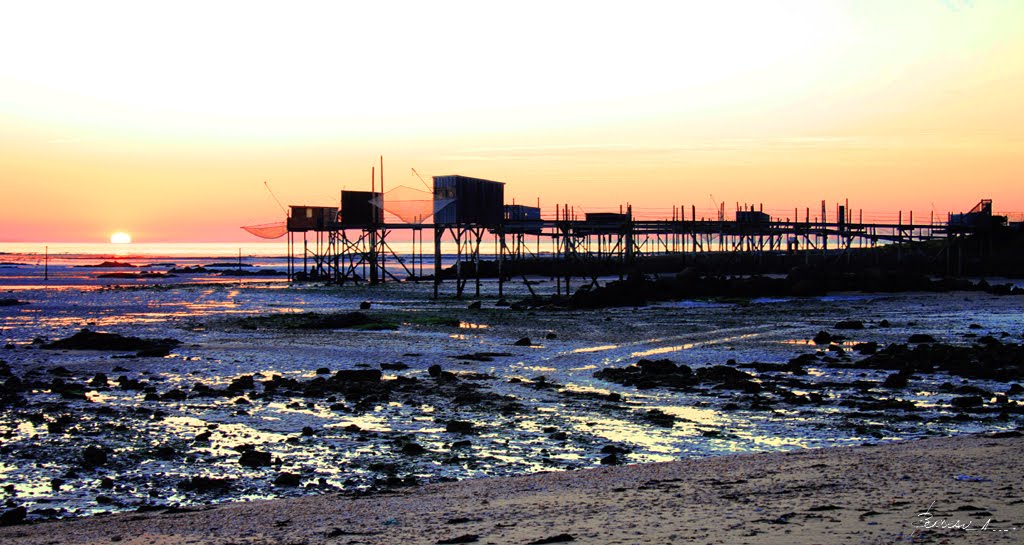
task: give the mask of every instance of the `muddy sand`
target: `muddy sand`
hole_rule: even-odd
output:
[[[188,543],[233,544],[487,543],[514,544],[573,542],[611,544],[676,543],[1020,543],[1024,538],[1024,439],[1018,431],[993,434],[932,438],[875,445],[739,455],[434,484],[360,497],[331,494],[291,499],[224,504],[216,507],[91,517],[0,528],[0,542],[11,544],[155,544]]]

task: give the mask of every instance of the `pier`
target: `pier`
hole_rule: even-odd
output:
[[[343,284],[351,282],[432,281],[434,297],[440,296],[445,279],[455,283],[455,297],[463,297],[472,281],[472,295],[479,298],[481,277],[497,277],[499,298],[504,295],[504,283],[519,276],[535,295],[526,275],[551,277],[557,294],[569,295],[577,282],[596,284],[599,276],[625,276],[658,262],[679,268],[714,256],[719,261],[783,266],[825,264],[840,268],[851,262],[853,254],[883,247],[900,263],[905,245],[930,242],[936,249],[933,258],[950,277],[964,274],[965,260],[992,252],[991,234],[1002,229],[1020,230],[1021,223],[1009,223],[1005,216],[994,215],[991,200],[983,200],[967,212],[922,220],[900,214],[895,221],[864,221],[862,210],[855,215],[846,202],[831,209],[822,201],[820,210],[794,209],[791,217],[773,217],[754,206],[738,206],[728,218],[723,202],[714,218],[698,217],[696,205],[673,207],[671,217],[661,219],[637,218],[631,205],[622,205],[618,212],[578,213],[567,204],[555,205],[553,214],[542,216],[540,207],[504,203],[504,183],[456,175],[434,177],[433,192],[402,187],[390,192],[341,191],[341,207],[291,206],[287,224],[289,275],[293,280],[315,280]],[[391,241],[401,239],[406,251],[395,251]],[[404,221],[385,221],[385,212]],[[432,255],[429,268],[424,255]],[[443,268],[446,256],[451,267]],[[425,253],[424,238],[430,239]]]

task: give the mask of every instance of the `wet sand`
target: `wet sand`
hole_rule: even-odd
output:
[[[1024,439],[1017,431],[999,434],[933,438],[864,446],[739,455],[435,484],[361,498],[331,494],[293,499],[228,504],[186,512],[128,513],[0,528],[0,542],[11,544],[169,544],[186,543],[241,544],[477,543],[516,544],[573,542],[609,544],[700,543],[1020,543],[1024,536]]]

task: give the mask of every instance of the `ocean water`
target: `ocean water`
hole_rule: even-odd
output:
[[[51,247],[49,256],[7,245],[0,263],[0,338],[0,360],[12,376],[33,386],[0,408],[0,497],[9,505],[25,505],[34,519],[332,492],[360,493],[421,482],[576,469],[601,465],[613,451],[623,464],[737,453],[821,447],[1013,428],[1024,424],[1023,415],[986,398],[983,410],[964,412],[951,407],[958,387],[1000,395],[1009,393],[1012,383],[963,379],[939,373],[915,376],[907,389],[882,388],[888,372],[829,366],[829,357],[854,361],[853,346],[860,342],[904,343],[911,333],[926,333],[951,344],[969,344],[981,334],[1020,344],[1024,336],[1020,299],[977,293],[834,294],[826,297],[671,301],[639,308],[516,311],[497,304],[497,283],[482,282],[479,310],[454,297],[454,284],[444,283],[436,300],[430,282],[390,282],[381,286],[292,283],[281,277],[184,275],[131,279],[101,277],[114,269],[87,266],[113,260],[160,272],[187,266],[237,267],[238,245],[174,245]],[[760,383],[780,385],[792,393],[825,392],[821,404],[792,404],[771,393],[753,395],[728,389],[639,389],[595,378],[595,371],[661,357],[694,369],[726,364],[754,374]],[[264,384],[276,376],[306,384],[328,372],[383,368],[385,381],[408,381],[409,388],[367,401],[332,395],[275,394]],[[163,357],[137,357],[133,353],[44,349],[43,344],[71,336],[84,329],[152,339],[173,338],[182,342]],[[238,318],[355,311],[368,302],[365,314],[394,326],[383,329],[288,330],[269,326],[241,326]],[[241,248],[243,269],[283,269],[286,265],[283,243]],[[833,346],[816,346],[810,338],[850,317],[867,325]],[[751,363],[784,363],[805,353],[818,356],[801,377],[743,367]],[[270,453],[271,465],[243,466],[239,456],[247,449]],[[248,376],[255,386],[216,396],[200,395],[202,386],[222,391]],[[102,465],[83,464],[84,448],[104,448],[108,458]],[[452,374],[451,391],[435,386],[434,365]],[[510,301],[530,293],[520,281],[504,286]],[[534,291],[553,292],[551,280],[531,277]],[[210,478],[220,484],[204,490],[181,484]],[[872,409],[877,400],[898,401],[904,409]],[[448,427],[452,421],[471,423],[471,432]],[[291,485],[276,484],[283,474],[298,476]],[[82,395],[64,393],[68,384],[81,386]],[[650,417],[669,414],[670,425]],[[1020,394],[1007,394],[1013,403],[1024,402]]]

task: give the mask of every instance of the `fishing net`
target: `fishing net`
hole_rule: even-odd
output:
[[[279,222],[275,223],[271,223],[249,226],[242,226],[241,228],[250,233],[258,237],[266,239],[275,239],[284,236],[287,232],[286,222]]]
[[[381,207],[383,202],[383,208],[387,213],[395,215],[405,223],[410,224],[422,224],[436,212],[451,203],[455,199],[435,199],[434,195],[430,192],[405,186],[399,186],[387,192],[381,197],[376,197],[370,201],[377,207]]]

